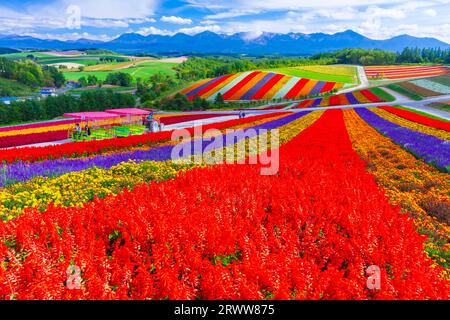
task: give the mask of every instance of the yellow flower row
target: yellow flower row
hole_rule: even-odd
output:
[[[162,181],[176,177],[179,172],[193,167],[194,164],[166,162],[147,162],[135,163],[131,161],[130,162],[122,163],[108,170],[104,169],[94,168],[79,172],[74,172],[55,178],[39,177],[24,183],[15,184],[0,191],[0,217],[4,220],[10,220],[22,213],[25,208],[38,208],[42,210],[46,209],[49,203],[64,207],[75,206],[81,207],[86,203],[93,200],[96,197],[103,198],[111,194],[116,194],[125,188],[130,189],[138,184],[153,181]]]
[[[384,188],[388,197],[393,204],[399,205],[413,216],[415,225],[420,233],[428,235],[428,240],[425,250],[434,261],[448,268],[450,264],[450,228],[446,221],[445,212],[450,204],[449,190],[450,190],[450,176],[440,172],[433,167],[417,159],[411,154],[396,145],[389,139],[383,136],[361,119],[354,110],[344,110],[344,116],[347,128],[355,150],[368,164],[368,170],[375,176],[377,183]]]
[[[196,165],[185,161],[167,162],[147,162],[135,163],[131,161],[126,163],[122,163],[108,170],[104,169],[94,168],[79,172],[73,172],[54,178],[47,178],[39,177],[27,182],[16,184],[0,190],[0,218],[4,220],[10,220],[23,213],[26,208],[38,208],[44,211],[51,202],[57,206],[67,207],[72,206],[81,206],[97,197],[103,198],[111,194],[116,194],[125,188],[129,189],[138,184],[153,181],[162,181],[176,177],[180,170],[188,170]],[[280,129],[280,139],[281,143],[288,141],[321,116],[322,112],[314,112]],[[256,121],[253,125],[269,120],[265,119]],[[248,123],[233,128],[247,127]],[[277,116],[273,120],[281,117]]]
[[[0,132],[0,137],[13,136],[22,135],[35,134],[39,133],[69,130],[75,129],[75,124],[64,124],[60,125],[41,126],[43,127],[25,129]],[[106,126],[115,124],[119,125],[129,121],[125,116],[124,118],[120,118],[112,119],[97,121],[95,123],[96,126]],[[80,125],[83,127],[88,123],[84,121],[80,121]],[[89,125],[93,125],[90,122]]]
[[[427,134],[432,135],[445,140],[450,140],[450,132],[449,132],[431,127],[414,122],[395,115],[385,110],[377,108],[370,108],[370,110],[378,115],[383,118],[391,122],[407,128]]]

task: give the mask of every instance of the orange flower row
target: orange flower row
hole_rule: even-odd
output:
[[[449,211],[450,203],[448,192],[450,188],[450,180],[448,175],[440,172],[436,169],[417,159],[412,155],[395,144],[389,139],[381,135],[361,119],[354,110],[345,110],[344,116],[349,134],[354,148],[368,164],[368,169],[375,177],[378,184],[385,188],[387,195],[393,204],[399,205],[414,217],[414,222],[419,232],[427,235],[429,239],[425,249],[430,256],[438,263],[447,268],[450,268],[450,217],[445,213]]]

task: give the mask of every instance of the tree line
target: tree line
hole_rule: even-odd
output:
[[[67,95],[62,95],[54,97],[49,97],[43,100],[31,100],[16,102],[12,102],[9,106],[0,102],[0,124],[7,124],[31,121],[52,119],[61,116],[65,113],[75,112],[102,111],[107,109],[122,108],[131,108],[135,106],[136,100],[134,96],[130,94],[117,94],[110,90],[103,91],[90,91],[84,92],[78,97]]]
[[[312,59],[300,57],[273,57],[251,58],[239,58],[227,56],[214,56],[210,57],[192,57],[175,68],[177,72],[177,78],[181,80],[192,81],[200,79],[217,77],[222,75],[247,71],[261,69],[302,66],[311,65],[319,65],[330,64],[334,62],[334,60],[330,58],[326,58]]]
[[[65,81],[64,75],[55,67],[47,66],[41,66],[30,60],[13,61],[6,58],[0,58],[0,77],[7,79],[14,80],[29,87],[35,88],[44,86],[51,87],[57,87],[59,88],[64,85]]]
[[[401,52],[394,52],[375,49],[368,50],[364,49],[343,49],[332,52],[322,53],[312,56],[311,59],[328,59],[334,64],[345,64],[370,65],[386,65],[410,63],[422,63],[445,64],[450,63],[450,49],[432,48],[426,48],[422,49],[416,48],[411,48],[407,47]]]

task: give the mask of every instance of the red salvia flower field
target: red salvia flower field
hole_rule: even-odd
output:
[[[281,166],[278,176],[261,176],[259,166],[220,165],[187,171],[174,180],[138,186],[134,190],[88,204],[83,208],[48,208],[45,212],[29,211],[16,219],[0,226],[0,258],[3,262],[0,272],[0,299],[265,299],[448,299],[450,295],[449,283],[439,277],[441,269],[433,264],[423,251],[424,238],[418,235],[410,218],[397,207],[392,207],[352,147],[343,119],[342,111],[328,111],[315,123],[281,148]],[[66,287],[67,269],[71,264],[80,268],[82,281],[80,290],[70,290]],[[368,290],[366,268],[375,264],[381,268],[381,290]]]

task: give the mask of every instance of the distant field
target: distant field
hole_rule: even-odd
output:
[[[439,66],[417,65],[409,65],[405,66],[375,66],[365,67],[366,74],[369,79],[405,79],[412,78],[429,77],[447,74],[450,72],[450,68],[445,66]]]
[[[50,58],[55,57],[44,53],[36,52],[19,52],[21,53],[4,54],[0,56],[2,57],[12,59],[21,59],[25,58],[29,55],[32,55],[39,58]]]
[[[315,80],[338,82],[344,83],[351,84],[355,83],[355,77],[357,77],[357,68],[350,66],[303,66],[299,67],[278,68],[267,70],[265,70],[302,78],[314,79]]]
[[[80,94],[85,92],[98,91],[104,91],[111,90],[115,92],[118,92],[131,91],[136,89],[136,87],[116,87],[112,88],[101,88],[83,89],[73,89],[68,92],[71,94]]]
[[[51,65],[51,64],[72,63],[79,64],[87,66],[92,65],[99,63],[99,58],[97,57],[90,58],[86,57],[74,58],[69,58],[58,57],[54,58],[49,58],[39,59],[38,62],[40,64]]]
[[[388,85],[387,87],[414,100],[421,100],[424,98],[442,95],[446,94],[450,94],[450,77],[448,74],[441,76],[428,78],[408,81],[392,84]]]
[[[176,72],[172,69],[179,64],[175,63],[167,63],[155,61],[156,62],[145,62],[131,68],[113,71],[94,71],[72,72],[63,72],[67,80],[73,80],[75,81],[84,76],[85,77],[92,75],[96,76],[99,80],[105,80],[110,73],[115,73],[120,72],[127,73],[133,76],[134,79],[141,78],[145,79],[155,74],[162,74],[171,76],[175,76]]]
[[[147,62],[151,62],[153,63],[158,61],[152,61],[152,59],[146,58],[144,59],[139,59],[141,60],[123,62],[117,63],[118,62],[104,64],[92,65],[86,68],[85,71],[110,71],[121,70],[140,65]]]

